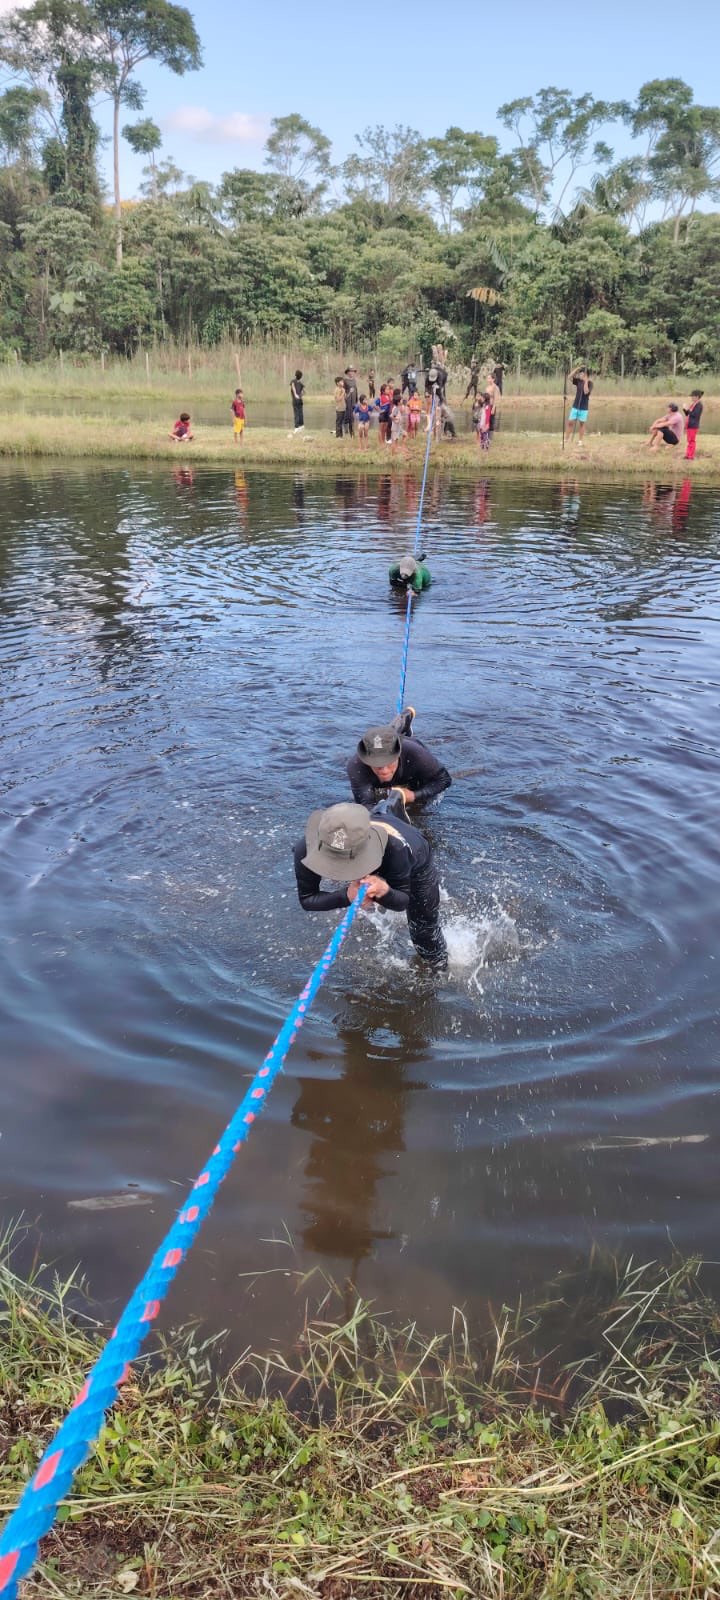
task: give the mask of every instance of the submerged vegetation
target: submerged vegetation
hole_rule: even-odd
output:
[[[91,1600],[131,1593],[166,1600],[254,1595],[319,1597],[323,1600],[444,1600],[449,1596],[510,1600],[550,1600],[571,1595],[616,1600],[714,1596],[720,1589],[720,1540],[717,1511],[720,1482],[720,1315],[701,1290],[696,1267],[616,1267],[598,1262],[582,1281],[557,1284],[546,1304],[533,1314],[499,1314],[491,1338],[477,1341],[459,1312],[447,1337],[424,1339],[415,1325],[397,1331],[360,1301],[333,1322],[334,1293],[326,1288],[290,1354],[250,1355],[223,1376],[216,1346],[189,1334],[163,1345],[139,1365],[54,1530],[25,1594]],[[0,1271],[0,1493],[7,1512],[97,1351],[100,1334],[72,1283],[20,1282],[7,1260]],[[586,1356],[568,1366],[548,1353],[571,1324]],[[302,1304],[318,1281],[302,1279]]]

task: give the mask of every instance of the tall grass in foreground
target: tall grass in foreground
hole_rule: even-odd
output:
[[[234,389],[240,382],[256,400],[287,398],[295,367],[302,368],[309,391],[316,396],[332,396],[334,377],[349,365],[356,365],[363,385],[370,367],[379,379],[398,376],[406,355],[380,355],[305,341],[296,342],[269,337],[239,344],[228,341],[211,347],[170,342],[137,352],[132,358],[64,356],[26,364],[12,358],[0,364],[0,399],[64,396],[70,398],[154,395],[169,401],[181,391],[184,396],[206,397]],[[611,394],[618,397],[684,395],[697,384],[709,394],[719,392],[720,375],[710,373],[701,378],[671,373],[658,376],[620,378],[616,373],[596,378],[596,397]],[[511,364],[505,375],[505,392],[509,397],[563,394],[563,371],[528,372]],[[468,370],[460,365],[451,372],[451,389],[463,393]]]
[[[340,1298],[317,1277],[296,1282],[300,1331],[294,1352],[247,1356],[227,1374],[214,1376],[214,1351],[190,1333],[162,1345],[139,1365],[43,1552],[43,1567],[25,1591],[27,1597],[97,1600],[130,1593],[170,1600],[258,1595],[319,1597],[323,1600],[447,1600],[448,1595],[487,1600],[552,1600],[571,1595],[612,1600],[710,1599],[720,1593],[720,1539],[717,1510],[720,1481],[720,1316],[701,1291],[696,1268],[596,1264],[584,1283],[562,1283],[532,1314],[502,1310],[490,1338],[478,1342],[459,1311],[447,1335],[425,1338],[415,1324],[399,1329],[352,1296],[339,1316]],[[7,1512],[98,1348],[98,1327],[81,1308],[73,1282],[21,1282],[6,1259],[0,1270],[0,1497]],[[566,1368],[546,1354],[571,1317],[581,1332],[586,1358]],[[301,1311],[315,1293],[314,1314]]]

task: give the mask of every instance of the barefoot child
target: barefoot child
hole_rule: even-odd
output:
[[[415,390],[410,397],[408,404],[408,432],[410,438],[415,438],[418,433],[420,417],[422,413],[423,404],[419,393]]]
[[[482,395],[478,412],[477,431],[478,442],[481,449],[485,451],[489,450],[492,418],[492,405],[490,395],[486,393]]]
[[[243,436],[245,430],[246,420],[246,415],[244,399],[242,390],[237,389],[231,407],[234,416],[233,435],[235,444],[242,444]]]
[[[393,401],[391,415],[391,454],[395,455],[402,449],[402,454],[407,454],[405,443],[407,433],[408,405],[402,398],[402,390],[395,388],[393,395]]]
[[[370,408],[365,394],[359,396],[358,402],[354,409],[354,415],[357,425],[359,446],[361,450],[366,450],[369,446]]]
[[[191,419],[189,413],[183,412],[177,420],[169,437],[171,441],[180,443],[193,441],[194,436],[191,430]]]

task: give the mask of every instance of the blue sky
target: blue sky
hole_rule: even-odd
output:
[[[611,98],[633,98],[640,84],[650,78],[680,76],[690,83],[699,102],[717,103],[720,0],[691,0],[654,9],[639,0],[604,0],[595,5],[564,0],[454,0],[451,5],[434,0],[372,0],[364,7],[332,0],[203,0],[201,5],[190,2],[206,58],[203,70],[180,79],[149,66],[141,76],[148,91],[145,111],[163,126],[165,149],[185,171],[214,182],[231,166],[263,166],[263,136],[271,117],[298,110],[332,138],[336,161],[352,151],[354,134],[369,123],[410,124],[426,136],[442,134],[451,123],[508,138],[496,121],[499,104],[549,84]],[[124,146],[123,187],[126,196],[136,192],[141,163]]]

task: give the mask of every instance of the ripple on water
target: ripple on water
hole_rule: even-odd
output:
[[[361,1273],[361,1288],[411,1312],[514,1293],[598,1241],[657,1251],[669,1231],[680,1248],[711,1249],[711,1167],[720,1128],[715,1082],[718,912],[718,516],[714,497],[679,483],[672,498],[629,488],[484,481],[455,487],[431,475],[425,538],[435,586],[415,607],[408,693],[419,709],[418,730],[455,774],[446,802],[422,819],[440,864],[450,968],[440,979],[415,960],[404,918],[361,915],[276,1089],[260,1134],[222,1198],[209,1236],[224,1264],[210,1302],[200,1268],[189,1267],[182,1310],[207,1309],[223,1325],[234,1306],[232,1274],[262,1264],[283,1220],[298,1263]],[[412,539],[418,482],[194,471],[14,474],[0,510],[0,667],[4,687],[0,792],[0,1000],[6,1068],[0,1090],[6,1206],[38,1214],[55,1256],[81,1257],[100,1296],[131,1284],[143,1252],[207,1151],[330,934],[332,920],[301,915],[291,881],[291,848],[311,810],[346,794],[345,761],[363,727],[394,709],[405,611],[388,593],[386,567]],[[67,1211],[65,1200],[121,1194],[137,1182],[154,1206]],[[278,1302],[254,1310],[277,1333]]]

